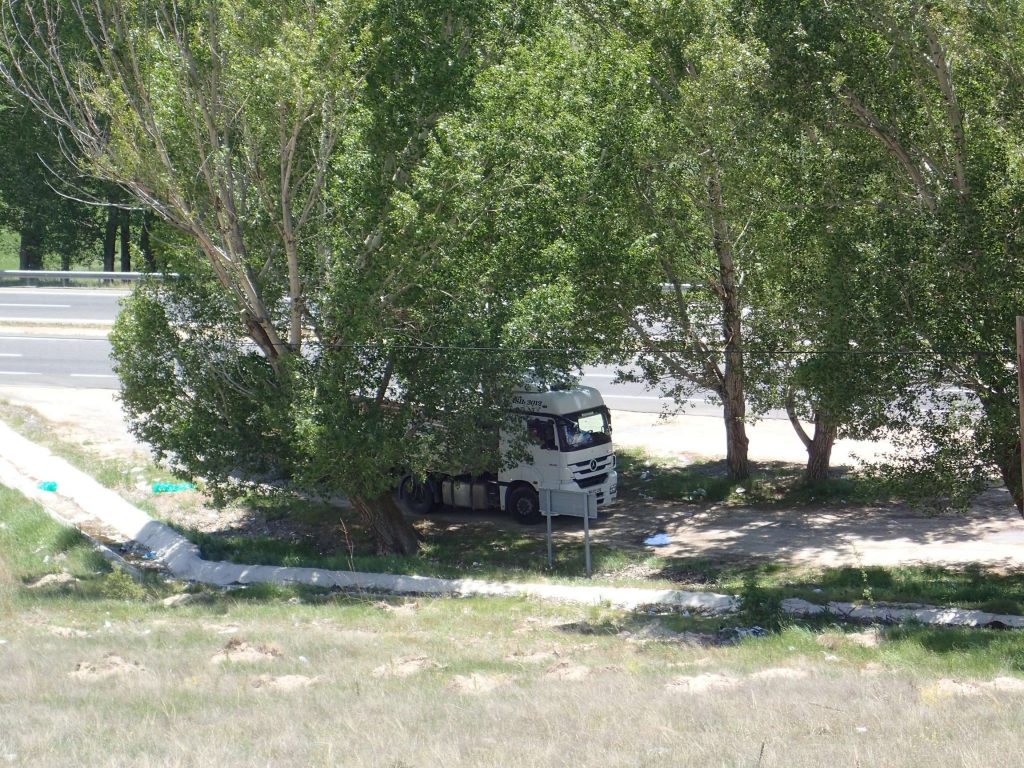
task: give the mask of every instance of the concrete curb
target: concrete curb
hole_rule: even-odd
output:
[[[41,446],[34,444],[0,421],[0,482],[45,505],[52,492],[42,491],[36,486],[43,481],[57,481],[57,493],[127,538],[138,542],[156,554],[155,560],[177,578],[219,586],[262,583],[297,584],[329,588],[369,590],[403,594],[482,596],[521,596],[591,605],[608,605],[628,609],[651,605],[711,614],[734,612],[741,606],[739,597],[712,593],[599,586],[569,586],[539,583],[501,583],[467,579],[452,579],[332,570],[315,568],[251,565],[203,560],[197,546],[162,523],[156,521],[112,491]],[[836,602],[823,606],[799,599],[783,600],[783,611],[792,615],[818,615],[826,613],[852,621],[890,623],[908,621],[948,626],[1024,628],[1024,616],[988,613],[983,611],[929,606],[865,606]]]
[[[595,605],[605,604],[628,609],[651,604],[708,613],[720,613],[735,610],[739,603],[735,597],[710,593],[597,586],[567,586],[538,583],[499,583],[468,579],[456,580],[426,577],[330,570],[313,568],[254,565],[208,561],[201,558],[198,547],[165,525],[153,520],[143,512],[48,450],[31,442],[0,422],[0,482],[44,503],[52,492],[40,490],[37,486],[40,481],[56,481],[58,494],[72,502],[126,538],[138,542],[156,554],[155,560],[177,578],[220,586],[261,583],[300,584],[320,587],[384,591],[402,594],[511,596],[525,596]]]

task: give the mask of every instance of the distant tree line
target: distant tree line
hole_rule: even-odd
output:
[[[115,186],[80,174],[66,159],[54,132],[28,102],[10,90],[0,96],[0,140],[5,148],[0,160],[0,225],[18,236],[19,270],[57,269],[70,270],[86,265],[106,271],[131,271],[133,267],[153,271],[155,267],[152,232],[156,222],[155,215],[128,197]]]

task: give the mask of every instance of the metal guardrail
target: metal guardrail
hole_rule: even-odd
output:
[[[120,281],[137,281],[145,277],[150,277],[160,279],[178,277],[177,273],[154,273],[86,271],[42,270],[0,270],[0,279],[7,278],[74,279]]]

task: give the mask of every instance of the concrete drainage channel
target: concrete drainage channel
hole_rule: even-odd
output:
[[[301,584],[318,587],[420,595],[499,596],[524,596],[551,600],[634,609],[646,606],[721,615],[739,609],[739,597],[712,593],[599,586],[567,586],[539,583],[499,583],[468,579],[455,580],[425,577],[343,571],[313,568],[248,565],[203,560],[196,546],[167,526],[156,521],[112,491],[41,446],[36,445],[0,422],[0,482],[49,507],[55,493],[126,539],[153,553],[152,559],[175,578],[222,587],[260,583]],[[828,613],[842,619],[863,622],[885,622],[916,621],[924,624],[956,626],[1024,628],[1024,617],[955,608],[924,606],[855,605],[835,602],[824,606],[797,599],[783,600],[782,607],[787,614],[804,616]],[[57,482],[56,491],[40,490],[40,483]],[[74,523],[51,511],[61,522]]]

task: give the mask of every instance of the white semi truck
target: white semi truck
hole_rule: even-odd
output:
[[[522,523],[534,523],[543,520],[539,501],[541,489],[594,491],[599,508],[612,503],[617,496],[617,476],[609,412],[599,391],[591,387],[563,388],[530,387],[515,393],[511,404],[513,428],[523,431],[517,437],[501,430],[498,438],[502,455],[506,455],[525,439],[526,460],[496,471],[475,475],[432,474],[423,479],[408,475],[401,479],[398,496],[411,511],[423,515],[442,505],[479,510],[506,510]]]

